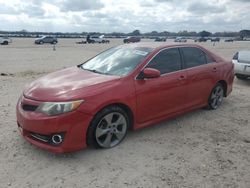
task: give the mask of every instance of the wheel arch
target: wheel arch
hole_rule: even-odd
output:
[[[224,92],[224,97],[227,97],[227,82],[225,80],[221,80],[217,82],[220,83],[222,85]]]
[[[91,130],[92,130],[91,125],[95,118],[97,114],[106,108],[113,106],[117,106],[123,109],[127,114],[129,118],[129,125],[128,130],[133,128],[134,124],[134,116],[133,112],[129,106],[123,103],[111,103],[109,104],[104,106],[97,111],[90,122],[87,128],[86,135],[86,144],[89,146],[93,145],[93,143],[90,139],[89,141],[88,135]]]
[[[111,103],[102,107],[100,110],[99,109],[95,115],[104,109],[111,106],[117,106],[121,108],[126,112],[129,117],[130,122],[129,123],[129,129],[133,128],[134,124],[134,114],[130,107],[127,105],[123,103],[119,102],[115,103]]]

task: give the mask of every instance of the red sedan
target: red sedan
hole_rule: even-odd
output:
[[[232,90],[232,86],[234,75],[232,62],[228,62],[198,45],[182,44],[166,44],[162,46],[158,43],[138,43],[114,47],[77,66],[51,73],[31,83],[24,91],[17,104],[16,113],[18,126],[24,138],[33,144],[56,153],[75,151],[84,148],[88,145],[101,148],[111,148],[120,143],[126,135],[128,129],[136,130],[176,116],[192,110],[206,106],[211,109],[216,109],[221,105],[223,98],[229,95]]]

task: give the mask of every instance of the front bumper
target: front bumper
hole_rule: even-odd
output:
[[[241,63],[234,61],[233,60],[234,66],[234,68],[235,74],[239,74],[243,75],[250,76],[250,64],[245,63]]]
[[[23,137],[29,142],[41,148],[57,153],[62,153],[76,151],[86,147],[86,139],[87,129],[89,124],[92,119],[92,116],[78,111],[74,111],[56,116],[48,116],[34,111],[28,110],[24,110],[22,105],[25,104],[34,105],[38,105],[40,102],[21,97],[17,104],[16,111],[17,123]],[[63,142],[57,145],[51,143],[50,140],[51,136],[55,134],[63,134]],[[40,136],[44,136],[44,138],[48,138],[48,142],[35,138],[33,134]]]

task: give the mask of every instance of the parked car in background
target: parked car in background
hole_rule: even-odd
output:
[[[198,45],[184,44],[171,44],[150,42],[117,46],[103,52],[82,64],[51,73],[36,80],[26,87],[19,99],[16,107],[17,123],[21,133],[26,140],[35,145],[48,150],[59,153],[79,150],[89,145],[99,148],[111,148],[119,144],[125,137],[128,129],[136,130],[196,109],[204,107],[215,110],[222,104],[223,98],[228,96],[231,92],[234,77],[233,64]]]
[[[234,42],[234,39],[230,38],[231,39],[225,39],[225,42]]]
[[[211,42],[220,42],[220,38],[218,37],[214,38],[211,38]]]
[[[250,77],[250,51],[244,50],[245,51],[240,51],[236,53],[233,57],[232,61],[234,64],[234,69],[236,77],[240,79],[246,79]]]
[[[178,37],[173,41],[176,42],[187,42],[187,39],[183,37]]]
[[[85,40],[81,40],[83,41],[77,41],[76,44],[86,44],[88,42]]]
[[[54,44],[58,43],[58,41],[56,37],[52,36],[42,36],[42,37],[35,39],[35,44],[42,44],[47,43]]]
[[[131,36],[126,38],[122,41],[125,43],[131,43],[140,42],[141,38],[136,36]]]
[[[0,37],[0,44],[3,45],[7,45],[12,42],[12,41],[13,40],[8,37]]]
[[[207,40],[207,38],[203,37],[199,37],[201,38],[197,38],[193,41],[196,42],[206,42]]]
[[[167,38],[166,40],[166,37],[156,37],[155,40],[155,42],[166,42]]]
[[[87,36],[87,42],[90,43],[109,43],[110,41],[104,38],[104,35],[100,35],[102,36]]]

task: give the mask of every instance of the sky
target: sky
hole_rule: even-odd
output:
[[[195,0],[108,0],[7,0],[0,0],[0,30],[9,31],[19,31],[24,29],[30,31],[53,32],[102,32],[106,33],[113,32],[122,32],[127,33],[138,29],[142,32],[160,31],[167,31],[176,32],[185,30],[190,31],[199,31],[206,30],[211,32],[234,31],[238,31],[242,29],[250,29],[250,0],[211,0],[207,1]]]

